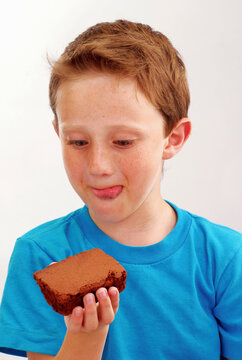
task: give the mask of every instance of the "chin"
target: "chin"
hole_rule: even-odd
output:
[[[104,208],[100,209],[94,208],[90,207],[92,208],[89,208],[90,213],[97,219],[100,221],[107,223],[114,223],[122,221],[122,216],[119,211],[115,211],[112,209],[109,210]]]
[[[117,223],[121,221],[127,217],[128,215],[124,213],[126,213],[125,209],[117,204],[114,203],[116,202],[106,203],[106,205],[105,202],[101,204],[96,204],[86,203],[87,206],[92,216],[98,220],[102,222],[109,223]]]

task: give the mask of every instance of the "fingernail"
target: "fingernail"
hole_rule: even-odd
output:
[[[114,296],[117,295],[118,291],[116,288],[112,288],[111,290],[111,294]]]
[[[102,300],[103,299],[107,296],[107,290],[105,289],[103,289],[99,291],[99,296]]]
[[[82,309],[80,307],[76,307],[78,308],[75,308],[75,316],[76,316],[78,317],[82,315]]]
[[[87,294],[85,299],[87,304],[94,303],[94,298],[92,294],[88,294],[88,296]]]

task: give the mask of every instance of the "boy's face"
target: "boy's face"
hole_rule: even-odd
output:
[[[62,147],[65,168],[70,182],[77,193],[88,207],[92,216],[100,221],[107,222],[116,222],[121,221],[135,214],[146,215],[152,210],[158,209],[161,203],[160,184],[162,169],[162,155],[165,141],[164,136],[164,122],[160,114],[140,91],[136,92],[135,83],[130,79],[118,79],[115,75],[88,72],[82,75],[78,80],[66,82],[58,89],[57,97],[58,131]]]

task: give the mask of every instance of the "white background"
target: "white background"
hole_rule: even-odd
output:
[[[1,45],[0,68],[1,90],[0,103],[0,164],[1,168],[0,207],[1,230],[0,243],[0,298],[6,277],[8,263],[16,238],[39,224],[63,215],[83,205],[69,184],[63,168],[59,143],[51,124],[53,118],[48,102],[49,67],[46,58],[46,54],[55,59],[62,53],[66,45],[88,27],[102,21],[111,21],[122,18],[148,24],[166,35],[182,55],[188,71],[188,77],[191,93],[191,103],[189,115],[193,123],[192,135],[182,151],[176,158],[167,162],[162,187],[162,192],[165,198],[190,211],[208,218],[215,222],[241,230],[241,166],[242,100],[241,95],[242,81],[241,22],[242,4],[240,0],[208,0],[130,1],[93,0],[85,1],[70,0],[14,1],[10,0],[1,5],[0,26]],[[6,355],[1,355],[1,359],[11,359]]]

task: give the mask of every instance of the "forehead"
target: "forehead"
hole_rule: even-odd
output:
[[[126,100],[126,104],[129,104],[140,101],[140,93],[134,80],[130,78],[125,78],[120,76],[107,73],[93,72],[87,72],[73,80],[67,80],[62,83],[57,91],[57,106],[62,106],[62,102],[68,100],[68,101],[73,100],[71,101],[77,100],[84,103],[88,100],[96,104],[99,98],[101,100],[98,102],[110,103],[118,98],[120,101],[115,103],[118,104],[124,99]]]
[[[59,88],[57,92],[57,104],[56,108],[59,121],[63,123],[70,123],[70,118],[72,122],[77,122],[81,119],[91,121],[99,119],[115,122],[121,121],[125,123],[131,120],[134,122],[139,122],[143,120],[147,122],[153,117],[159,117],[159,121],[163,121],[160,114],[138,88],[136,83],[133,79],[105,73],[88,72],[83,74],[75,80],[69,80],[63,83]]]

